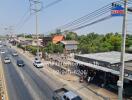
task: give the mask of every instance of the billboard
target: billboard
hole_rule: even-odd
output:
[[[121,5],[117,4],[112,5],[114,4],[112,4],[111,15],[114,16],[124,16],[124,9]]]

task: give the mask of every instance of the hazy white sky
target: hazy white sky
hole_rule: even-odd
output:
[[[62,0],[62,1],[55,5],[40,12],[39,17],[39,33],[44,33],[53,29],[54,29],[59,26],[63,25],[67,23],[83,16],[106,5],[117,0]],[[29,15],[31,13],[27,11],[30,9],[29,0],[1,0],[0,7],[0,27],[1,33],[5,33],[9,32],[7,30],[5,31],[4,29],[10,26],[14,26],[12,27],[16,33],[20,33],[24,32],[29,33],[35,33],[35,20],[34,16],[28,18],[30,19],[26,21],[24,25],[23,22],[25,21],[20,21],[25,13],[28,12],[24,18],[26,19]],[[92,32],[102,33],[113,32],[121,32],[122,22],[122,17],[116,17],[111,19],[110,19],[100,23],[85,28],[78,31],[77,30],[78,34],[82,34]],[[42,1],[44,6],[56,0],[40,0]],[[129,23],[129,29],[127,30],[131,31],[131,29],[132,21],[130,25]],[[131,19],[129,15],[128,19]]]

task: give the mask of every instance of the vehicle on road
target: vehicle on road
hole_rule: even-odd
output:
[[[1,49],[0,53],[2,54],[5,53],[5,50]]]
[[[19,67],[23,67],[25,65],[23,60],[17,60],[17,64]]]
[[[82,98],[73,92],[68,90],[64,88],[60,88],[60,89],[55,90],[53,96],[53,100],[82,100]]]
[[[2,47],[2,44],[0,44],[0,47]]]
[[[6,52],[3,50],[1,50],[1,54],[4,54]]]
[[[9,57],[5,57],[4,62],[6,64],[11,63],[11,59],[10,61]]]
[[[13,52],[12,55],[13,56],[18,56],[18,53],[17,52]]]
[[[34,66],[38,68],[43,68],[43,63],[39,60],[35,60],[33,63]]]

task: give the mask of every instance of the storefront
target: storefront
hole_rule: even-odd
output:
[[[114,92],[117,92],[118,89],[117,82],[119,78],[120,59],[120,52],[107,52],[103,53],[89,54],[76,55],[72,61],[76,63],[77,63],[78,67],[79,70],[87,72],[86,73],[81,75],[81,78],[83,75],[83,78],[86,82],[94,84],[98,86],[106,88]],[[126,56],[125,61],[126,61],[124,81],[124,94],[127,95],[132,96],[132,64],[132,54],[126,54]]]

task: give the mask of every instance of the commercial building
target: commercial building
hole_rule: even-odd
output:
[[[87,72],[84,76],[87,81],[98,85],[102,87],[104,87],[118,91],[117,90],[117,82],[119,78],[119,72],[121,65],[120,60],[121,54],[122,53],[113,51],[111,52],[96,53],[90,54],[83,54],[75,55],[73,60],[72,58],[72,60],[73,62],[78,64],[78,68],[81,70],[85,70]],[[125,53],[125,68],[124,91],[125,91],[124,94],[126,94],[130,96],[132,96],[132,54]]]

